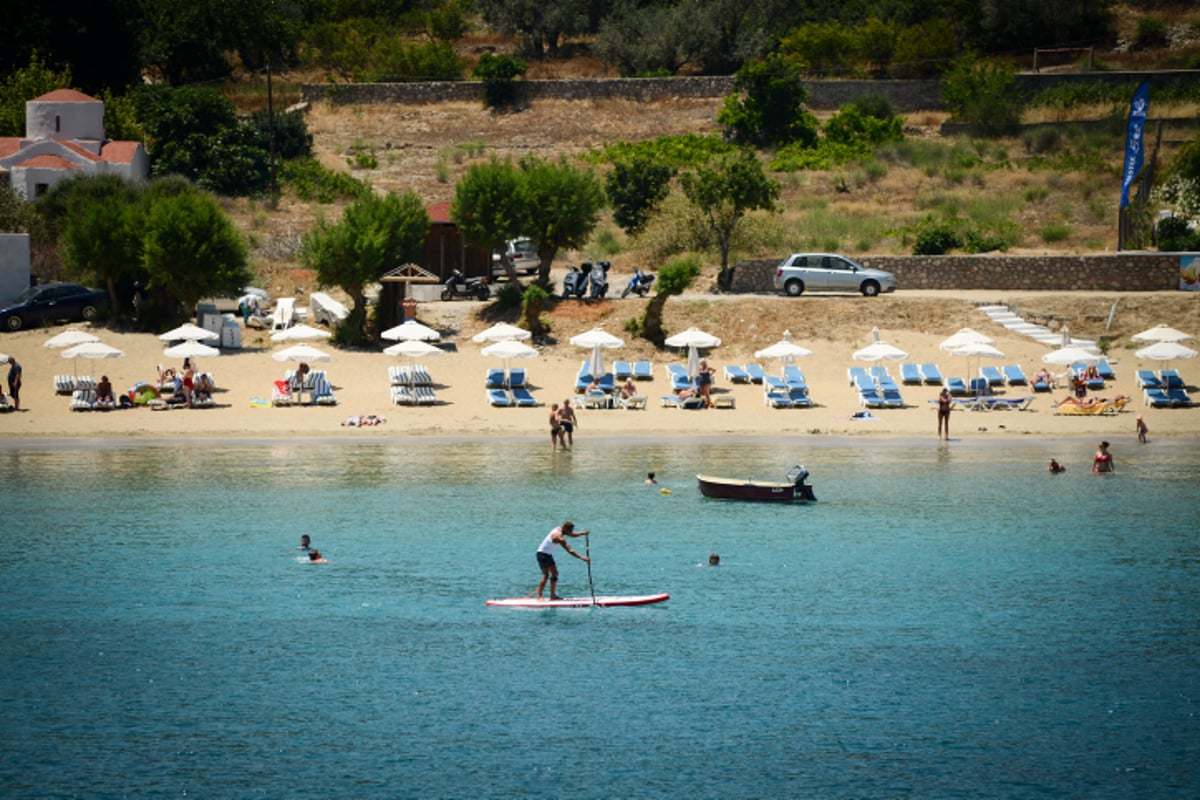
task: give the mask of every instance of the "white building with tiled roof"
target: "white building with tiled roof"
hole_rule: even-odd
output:
[[[104,102],[74,90],[60,89],[26,102],[26,135],[22,137],[0,137],[0,181],[5,175],[17,193],[29,200],[37,199],[56,183],[73,174],[117,174],[129,180],[145,181],[149,174],[149,159],[141,142],[106,140],[104,134]]]

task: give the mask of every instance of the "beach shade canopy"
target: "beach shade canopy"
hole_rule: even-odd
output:
[[[792,336],[790,331],[785,331],[781,340],[766,348],[755,352],[755,357],[762,359],[777,359],[781,366],[794,363],[795,359],[812,356],[813,352],[792,342]]]
[[[1160,341],[1136,351],[1135,356],[1142,359],[1166,362],[1196,358],[1198,354],[1197,351],[1183,345],[1178,342],[1166,341]]]
[[[164,355],[172,358],[193,359],[215,357],[222,353],[219,349],[195,340],[187,340],[164,349]]]
[[[1142,342],[1181,342],[1195,338],[1191,335],[1164,324],[1160,324],[1154,327],[1136,334],[1131,337],[1132,340]]]
[[[190,322],[162,334],[158,337],[164,341],[211,341],[220,339],[220,334],[200,327]]]
[[[315,328],[306,324],[301,323],[272,334],[271,340],[275,342],[298,341],[304,341],[330,338],[332,335],[330,332]]]
[[[1073,345],[1060,348],[1043,355],[1042,359],[1044,363],[1061,366],[1068,366],[1079,363],[1090,365],[1098,364],[1103,357],[1099,352]]]
[[[512,339],[507,339],[489,345],[481,349],[480,353],[485,356],[503,359],[506,376],[509,372],[509,361],[518,358],[537,358],[540,354],[536,349],[522,342]]]
[[[98,336],[76,329],[69,329],[52,337],[44,343],[45,347],[56,349],[61,348],[66,348],[81,344],[100,341]]]
[[[669,347],[679,348],[688,347],[688,376],[694,379],[699,371],[699,350],[715,347],[721,345],[721,339],[695,327],[691,327],[684,331],[667,338],[664,343]]]
[[[391,341],[438,341],[441,337],[437,331],[413,319],[409,319],[398,325],[388,329],[380,334],[381,338]]]
[[[951,355],[967,357],[967,367],[968,385],[970,385],[970,378],[974,374],[971,368],[971,359],[994,358],[1003,358],[1005,354],[992,344],[980,341],[976,342],[969,342],[948,351]]]
[[[272,354],[273,359],[280,362],[301,362],[305,363],[312,362],[328,362],[332,360],[330,355],[310,345],[301,343]]]
[[[124,352],[114,347],[97,341],[98,342],[85,342],[62,350],[62,357],[72,359],[76,376],[78,376],[78,358],[94,359],[121,358],[125,356]]]
[[[418,339],[406,339],[384,349],[384,353],[391,356],[404,357],[411,359],[414,368],[417,360],[431,357],[436,357],[444,355],[445,351],[425,341]],[[408,373],[410,388],[415,384],[415,370],[410,369]]]
[[[523,340],[531,338],[531,332],[522,328],[506,323],[500,322],[475,335],[472,339],[476,343],[495,342],[510,340]]]
[[[909,354],[894,346],[882,341],[875,341],[868,346],[857,351],[852,354],[853,359],[859,361],[874,362],[888,360],[895,361],[907,359]]]
[[[995,340],[969,327],[961,329],[940,343],[939,349],[943,351],[952,353],[958,349],[967,345],[978,344],[993,345]]]
[[[602,349],[614,349],[623,346],[623,340],[616,337],[600,328],[594,328],[569,339],[571,345],[592,349],[592,353],[590,365],[590,372],[596,379],[605,374],[605,370]],[[485,354],[491,347],[483,349]]]

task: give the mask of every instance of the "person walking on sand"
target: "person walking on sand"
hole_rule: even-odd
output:
[[[1136,419],[1136,424],[1137,440],[1139,444],[1145,444],[1147,441],[1148,428],[1141,415],[1138,415]]]
[[[573,433],[574,429],[577,424],[577,420],[570,399],[564,399],[563,404],[558,413],[561,428],[560,441],[565,449],[569,449],[573,448]]]
[[[953,405],[951,396],[948,388],[943,388],[938,397],[937,402],[937,412],[938,438],[948,440],[949,436],[949,422],[951,410]]]
[[[15,357],[9,357],[10,366],[7,377],[8,388],[12,406],[14,410],[20,411],[20,391],[22,383],[22,367]]]
[[[552,552],[556,546],[561,545],[565,551],[586,563],[591,560],[586,556],[581,555],[572,549],[566,541],[566,537],[575,538],[588,535],[590,530],[574,532],[574,522],[567,520],[560,526],[553,529],[545,538],[539,546],[536,552],[536,559],[542,574],[541,580],[537,588],[537,598],[541,600],[548,579],[550,583],[550,600],[557,600],[562,599],[557,593],[558,570]]]

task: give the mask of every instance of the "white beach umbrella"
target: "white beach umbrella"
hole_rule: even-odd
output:
[[[520,341],[513,339],[506,339],[491,344],[481,349],[480,353],[485,356],[499,358],[503,360],[506,375],[510,372],[509,361],[518,358],[537,358],[540,354],[536,349]]]
[[[968,327],[961,329],[940,343],[939,349],[946,352],[952,352],[964,346],[975,344],[994,345],[995,341],[986,335]]]
[[[0,353],[0,364],[8,363],[11,357],[6,354]]]
[[[85,342],[62,350],[62,357],[73,359],[76,377],[78,375],[77,362],[79,358],[93,359],[124,358],[126,353],[116,348],[98,341],[96,342]]]
[[[272,354],[273,359],[280,362],[328,362],[332,360],[330,355],[310,345],[301,343]]]
[[[218,348],[193,340],[185,340],[179,344],[164,348],[164,355],[173,358],[191,359],[206,358],[220,356],[221,352]]]
[[[328,339],[333,335],[329,332],[315,328],[306,324],[302,323],[279,331],[275,333],[270,337],[272,341],[278,342],[293,341],[302,341],[322,339]]]
[[[790,331],[785,331],[780,341],[766,348],[755,352],[755,357],[761,359],[777,359],[781,366],[794,363],[796,359],[813,355],[813,352],[792,342]]]
[[[75,329],[68,329],[47,340],[44,344],[45,347],[52,348],[66,348],[85,343],[98,342],[100,338],[93,334]]]
[[[1077,346],[1070,346],[1057,349],[1042,356],[1043,362],[1051,365],[1068,366],[1078,363],[1089,365],[1098,364],[1103,357],[1099,352]]]
[[[886,360],[897,361],[907,359],[909,354],[894,346],[882,341],[876,341],[871,344],[853,353],[852,358],[859,361],[874,362]]]
[[[381,338],[391,341],[438,341],[441,337],[437,331],[413,319],[410,319],[379,334]]]
[[[699,371],[699,350],[720,346],[721,342],[719,338],[695,327],[691,327],[684,331],[668,338],[663,342],[670,347],[688,347],[688,371],[689,377],[694,379]]]
[[[1147,342],[1181,342],[1195,338],[1190,334],[1185,333],[1165,324],[1159,324],[1159,325],[1136,334],[1131,337],[1132,341]]]
[[[972,374],[970,364],[972,358],[1003,358],[1005,354],[992,344],[981,342],[970,342],[948,351],[951,355],[967,357],[967,365],[968,385]]]
[[[1160,341],[1134,352],[1135,356],[1141,359],[1168,362],[1176,360],[1184,360],[1197,358],[1198,352],[1175,341]]]
[[[614,349],[623,346],[623,340],[616,337],[600,328],[595,328],[573,337],[569,340],[571,344],[579,347],[590,348],[592,352],[590,367],[592,375],[597,378],[605,374],[605,370],[602,349]]]
[[[442,356],[446,353],[441,349],[424,341],[417,339],[405,339],[396,344],[385,348],[383,352],[388,355],[408,358],[412,360],[410,367],[415,367],[417,359]],[[415,381],[414,369],[409,368],[409,374],[410,389]]]
[[[491,342],[497,342],[507,340],[523,340],[531,338],[531,332],[522,328],[506,323],[500,322],[475,335],[472,340],[478,343]]]
[[[164,341],[211,341],[220,339],[220,334],[200,327],[190,322],[160,335],[159,338]]]

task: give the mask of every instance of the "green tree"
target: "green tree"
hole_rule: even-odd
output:
[[[546,3],[539,0],[479,0],[476,4],[486,22],[501,33],[517,35],[521,54],[534,58],[555,57],[566,37],[586,32],[590,29],[588,0],[562,0],[552,3]]]
[[[738,227],[748,212],[755,210],[773,211],[781,190],[779,183],[767,177],[759,160],[753,150],[743,149],[735,153],[718,157],[708,164],[680,175],[680,186],[685,196],[699,211],[704,233],[720,252],[720,267],[717,284],[723,289],[728,289],[733,276],[728,264],[730,246]]]
[[[519,163],[523,182],[521,197],[525,207],[522,215],[525,234],[537,242],[539,259],[538,283],[545,289],[551,285],[550,266],[559,250],[579,248],[586,244],[598,220],[599,213],[606,203],[600,181],[593,172],[575,168],[563,158],[551,162],[528,155]]]
[[[29,64],[16,70],[0,80],[0,136],[24,136],[26,131],[25,122],[26,102],[56,89],[69,88],[72,84],[71,71],[67,67],[56,71],[46,64],[35,51],[30,58]]]
[[[319,221],[304,237],[301,252],[302,263],[315,270],[318,283],[323,286],[339,286],[351,297],[353,307],[346,327],[352,342],[366,339],[366,286],[376,281],[388,269],[418,259],[422,242],[429,229],[429,219],[419,196],[411,191],[400,195],[390,193],[386,195],[368,194],[351,204],[338,222]]]
[[[217,295],[233,295],[250,281],[245,244],[240,234],[212,195],[177,180],[153,181],[143,194],[140,221],[142,238],[141,263],[147,277],[147,291],[152,294],[168,317],[188,315],[202,298]]]
[[[735,77],[735,94],[726,98],[717,118],[718,122],[725,126],[730,137],[738,143],[759,146],[779,146],[795,142],[810,146],[816,142],[817,120],[806,108],[807,93],[803,86],[799,69],[779,55],[772,55],[763,60],[747,64],[738,71]]]
[[[512,105],[515,100],[515,79],[525,74],[527,70],[527,63],[521,59],[506,55],[496,56],[485,52],[471,74],[483,81],[486,105],[494,109],[502,109]]]
[[[132,275],[140,262],[142,247],[140,211],[140,187],[115,174],[71,178],[56,185],[43,199],[61,209],[62,214],[58,227],[58,240],[62,259],[70,273],[88,283],[99,282],[106,286],[113,314],[119,316],[124,312],[118,287],[122,283],[132,284]]]
[[[700,272],[700,262],[693,256],[687,256],[673,261],[663,266],[657,274],[654,297],[648,302],[640,324],[641,336],[659,347],[663,346],[666,335],[663,324],[665,306],[668,299],[685,291],[694,281]]]
[[[523,235],[525,205],[521,196],[523,177],[510,160],[500,160],[493,156],[488,162],[472,164],[456,185],[450,213],[465,241],[471,245],[487,251],[501,253],[502,263],[510,280],[517,281],[517,274],[509,258],[504,245],[507,240]]]
[[[657,205],[668,195],[674,171],[669,167],[646,157],[635,157],[628,160],[615,161],[606,178],[605,189],[608,200],[613,209],[614,221],[628,234],[633,235],[640,231]]]
[[[1020,122],[1022,101],[1016,89],[1015,69],[1007,63],[979,61],[969,55],[960,57],[942,79],[942,96],[955,119],[975,125],[981,133],[987,135],[1003,135],[1015,132]]]

